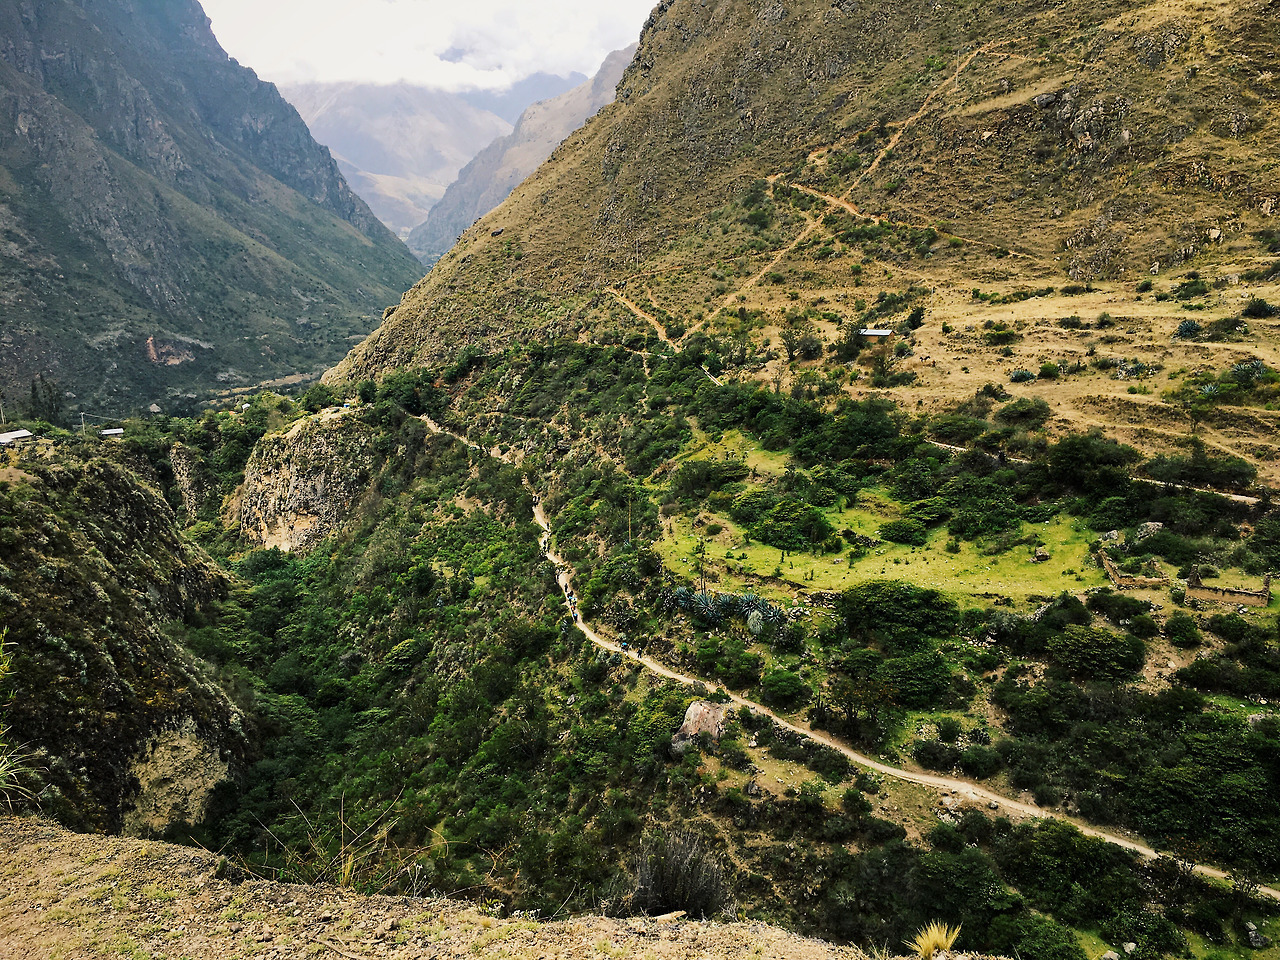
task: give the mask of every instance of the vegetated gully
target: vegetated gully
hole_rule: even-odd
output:
[[[1155,849],[1122,835],[1106,831],[1064,814],[1005,796],[966,780],[894,767],[856,751],[843,742],[804,723],[789,721],[764,706],[725,689],[724,693],[734,703],[772,720],[779,727],[838,751],[857,765],[895,779],[951,792],[974,801],[984,802],[1022,816],[1056,819],[1070,823],[1083,833],[1151,858],[1161,856]],[[716,684],[676,672],[650,657],[623,648],[620,644],[603,636],[579,616],[574,596],[570,566],[556,553],[551,544],[550,524],[541,499],[535,492],[533,518],[545,535],[545,555],[554,566],[565,604],[577,627],[596,647],[625,656],[653,673],[687,686],[702,685],[715,689]],[[422,420],[432,432],[448,435],[471,449],[511,462],[497,450],[487,451],[423,415]],[[1192,864],[1192,870],[1199,875],[1220,880],[1231,880],[1230,872],[1204,864]],[[1280,890],[1260,885],[1256,892],[1280,903]]]

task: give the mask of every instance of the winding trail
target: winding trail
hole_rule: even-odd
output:
[[[846,197],[868,177],[876,171],[882,162],[898,144],[907,131],[926,114],[937,96],[954,84],[962,72],[970,66],[979,56],[1018,41],[1024,38],[1011,38],[989,43],[975,50],[959,64],[952,74],[930,92],[916,113],[902,123],[886,145],[877,155],[875,159],[863,172],[845,194]]]
[[[611,294],[626,308],[639,318],[650,324],[655,331],[661,342],[669,346],[674,346],[669,338],[664,327],[659,323],[657,319],[645,311],[615,288],[611,287],[605,290]]]
[[[859,752],[830,734],[813,729],[805,722],[788,720],[760,704],[720,687],[732,702],[770,719],[781,728],[835,750],[857,765],[894,779],[950,792],[973,801],[985,803],[1022,816],[1052,819],[1071,824],[1082,833],[1153,859],[1162,855],[1159,851],[1127,836],[1104,830],[1062,813],[1002,795],[968,780],[895,767]],[[526,479],[526,486],[535,493],[533,520],[544,533],[544,555],[554,566],[565,604],[577,627],[597,647],[626,657],[653,673],[686,686],[702,685],[715,690],[716,684],[680,673],[654,659],[623,648],[619,643],[603,635],[581,618],[578,612],[570,565],[552,547],[550,522],[542,502],[531,482]],[[432,432],[448,435],[473,450],[482,451],[480,447],[424,415],[420,418]],[[1192,873],[1209,878],[1230,881],[1232,873],[1206,864],[1191,864]],[[1258,895],[1280,902],[1280,889],[1259,885]],[[509,463],[510,459],[495,450],[490,455]]]

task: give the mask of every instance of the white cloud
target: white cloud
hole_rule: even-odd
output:
[[[591,76],[607,53],[636,41],[654,0],[362,0],[203,0],[215,33],[228,53],[269,80],[363,81],[389,83],[401,80],[453,90],[473,88],[502,89],[537,70],[564,76],[575,70]]]

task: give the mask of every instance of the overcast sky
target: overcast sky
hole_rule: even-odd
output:
[[[538,70],[563,76],[575,71],[592,76],[607,53],[635,42],[655,0],[202,0],[223,49],[267,80],[280,82],[301,80],[395,82],[401,80],[448,89],[502,89]]]

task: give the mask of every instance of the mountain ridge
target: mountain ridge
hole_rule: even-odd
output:
[[[330,147],[347,179],[393,233],[403,234],[422,221],[463,167],[485,144],[510,132],[510,124],[492,112],[471,105],[464,96],[404,83],[389,85],[346,83],[299,83],[278,85],[286,99],[296,107],[316,139]]]
[[[555,97],[532,104],[523,111],[513,131],[491,143],[470,160],[424,220],[415,226],[406,239],[410,249],[428,265],[432,264],[450,248],[461,233],[478,218],[495,207],[548,156],[560,142],[611,100],[622,73],[635,51],[635,44],[608,55],[593,78]]]
[[[291,106],[221,50],[198,3],[183,1],[155,7],[108,2],[80,5],[64,0],[38,8],[12,2],[0,7],[5,44],[0,49],[0,94],[15,122],[0,132],[5,182],[3,271],[13,282],[6,298],[4,389],[18,395],[34,375],[75,388],[77,396],[61,398],[129,408],[155,400],[182,403],[181,395],[314,367],[364,328],[390,291],[418,274],[410,256],[348,187],[327,150],[316,144]],[[245,341],[266,335],[261,348]]]

